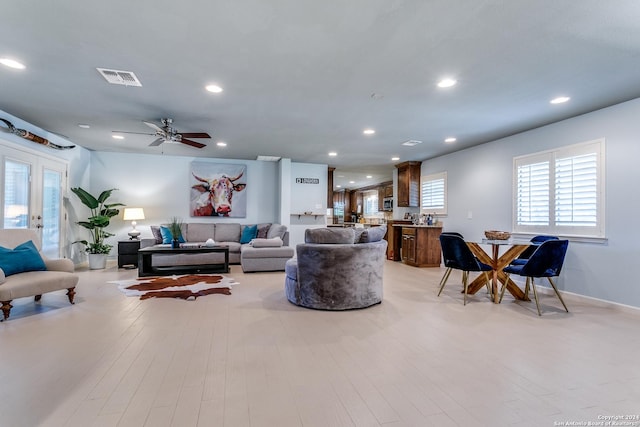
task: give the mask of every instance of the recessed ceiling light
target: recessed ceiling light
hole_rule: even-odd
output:
[[[328,155],[333,157],[336,156],[337,156],[337,152],[329,152]]]
[[[400,157],[392,157],[391,159],[392,161],[396,161],[400,160]]]
[[[437,86],[441,88],[448,88],[453,86],[457,84],[457,80],[450,78],[444,78],[437,83]]]
[[[355,184],[355,181],[349,181],[350,184]]]
[[[559,104],[564,103],[570,100],[570,97],[565,96],[561,96],[553,99],[549,102],[552,104]]]
[[[374,178],[370,175],[367,175],[366,177],[367,179],[371,179]]]
[[[126,138],[124,136],[115,134],[116,135],[112,135],[112,136],[113,139],[122,140]]]
[[[90,127],[90,125],[86,124],[78,124],[78,127],[85,129],[89,129]]]
[[[7,58],[0,58],[0,64],[2,64],[8,67],[16,69],[25,69],[26,67],[25,65],[15,60]]]
[[[364,131],[363,129],[363,134],[367,135],[371,135],[375,134],[375,130],[373,129],[365,129]]]
[[[210,84],[212,85],[208,85],[204,88],[208,91],[214,93],[219,93],[223,91],[223,89],[219,86],[215,84]]]
[[[227,143],[222,141],[220,141],[215,144],[219,147],[226,147],[227,145]]]
[[[336,185],[336,188],[341,188],[341,185]]]
[[[445,143],[452,143],[457,141],[458,140],[454,137],[449,137],[444,140]]]

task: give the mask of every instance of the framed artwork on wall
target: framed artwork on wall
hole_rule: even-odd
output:
[[[190,212],[192,217],[199,217],[210,216],[244,218],[247,210],[246,187],[246,165],[218,163],[192,162],[190,173]]]

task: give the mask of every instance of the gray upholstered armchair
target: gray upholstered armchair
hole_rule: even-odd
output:
[[[296,257],[286,262],[285,294],[288,300],[294,304],[305,307],[329,310],[342,310],[368,307],[375,304],[381,303],[383,295],[383,270],[386,257],[387,242],[383,238],[387,226],[366,229],[330,228],[307,229],[305,233],[305,243],[296,245]]]

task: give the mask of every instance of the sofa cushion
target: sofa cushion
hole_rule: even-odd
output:
[[[258,226],[256,238],[267,238],[267,236],[269,229],[271,225],[270,223],[264,223],[262,224],[258,224]]]
[[[241,225],[238,223],[216,223],[215,228],[215,235],[214,240],[217,242],[240,242],[241,234]]]
[[[316,228],[314,229],[305,229],[305,243],[332,244],[354,244],[355,234],[353,228]]]
[[[282,247],[283,243],[282,239],[278,237],[275,237],[271,239],[262,239],[256,238],[251,241],[250,245],[254,247],[255,248],[278,247]]]
[[[13,249],[11,249],[0,247],[0,267],[4,272],[5,276],[10,276],[14,274],[31,271],[42,271],[46,270],[46,266],[33,241],[30,240],[17,246]]]
[[[241,236],[240,241],[241,244],[245,244],[251,242],[255,237],[256,239],[258,225],[245,225],[243,227]]]
[[[277,224],[272,224],[269,228],[266,238],[269,239],[276,237],[280,237],[283,241],[284,239],[285,233],[287,232],[287,228],[285,225]]]
[[[189,223],[187,228],[187,232],[186,237],[187,242],[205,242],[209,239],[213,239],[215,234],[215,225],[211,223]]]
[[[160,230],[160,226],[150,226],[150,228],[156,244],[162,244],[163,242],[163,240],[162,235]]]
[[[386,233],[387,229],[386,225],[376,227],[372,227],[364,230],[360,235],[360,239],[355,243],[369,243],[374,242],[381,241]]]
[[[168,244],[172,243],[173,237],[172,233],[171,232],[168,227],[162,226],[161,225],[160,229],[162,237],[162,243],[164,244]],[[181,234],[178,238],[179,243],[185,243],[185,241],[181,232]]]

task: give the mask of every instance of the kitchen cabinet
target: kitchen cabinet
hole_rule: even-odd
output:
[[[404,225],[399,227],[401,230],[401,244],[402,262],[417,267],[439,267],[441,262],[441,250],[439,237],[443,228],[431,226],[414,226]]]
[[[401,259],[402,236],[401,229],[398,225],[411,225],[413,221],[407,220],[389,220],[387,223],[387,232],[384,238],[388,241],[387,252],[387,259],[394,261],[400,261]]]
[[[420,207],[420,176],[421,162],[415,161],[409,161],[396,165],[398,172],[397,205],[400,207]]]

